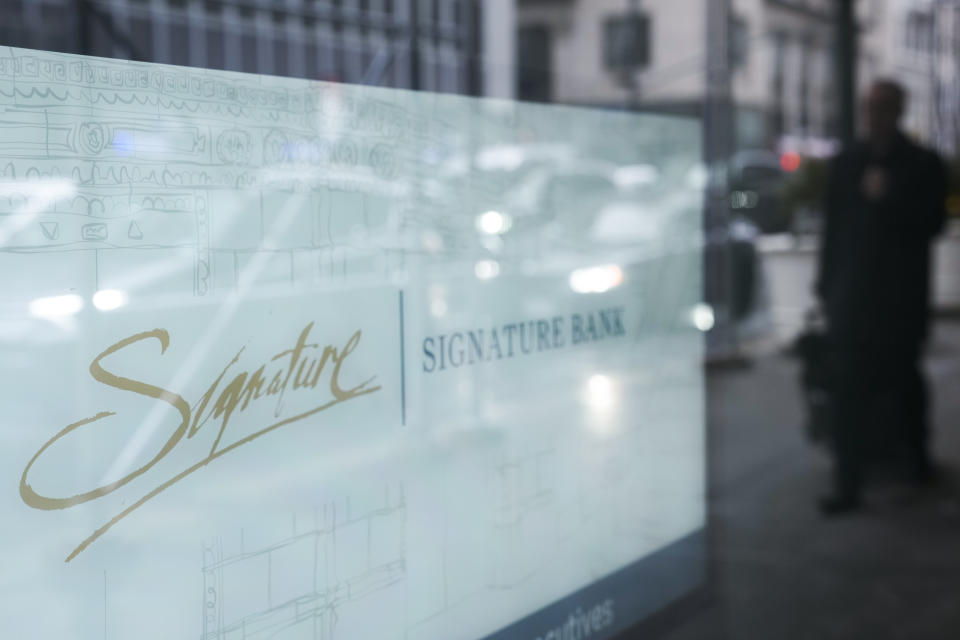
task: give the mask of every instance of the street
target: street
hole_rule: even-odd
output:
[[[805,439],[804,412],[798,386],[799,366],[779,348],[798,331],[807,305],[815,253],[808,248],[764,252],[776,339],[765,343],[743,368],[718,368],[708,373],[710,432],[713,444],[711,502],[714,515],[717,582],[712,605],[667,636],[670,640],[761,638],[812,640],[861,638],[927,640],[955,638],[960,625],[960,611],[956,606],[956,590],[960,575],[960,414],[960,323],[953,314],[942,313],[935,324],[927,362],[933,393],[934,452],[944,476],[936,489],[908,489],[888,478],[873,478],[867,492],[865,511],[847,518],[824,522],[814,507],[817,497],[828,489],[830,462],[826,452]],[[950,236],[938,250],[937,308],[952,308],[960,298],[957,235]]]

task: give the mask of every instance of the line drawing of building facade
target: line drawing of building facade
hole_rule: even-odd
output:
[[[243,532],[232,545],[221,538],[202,543],[203,613],[202,640],[217,640],[283,638],[308,638],[312,640],[335,640],[344,607],[397,587],[406,577],[405,533],[406,529],[406,502],[403,485],[385,489],[382,505],[359,514],[350,513],[349,501],[327,503],[314,511],[313,520],[307,530],[299,530],[294,516],[289,536],[251,549],[245,544]]]

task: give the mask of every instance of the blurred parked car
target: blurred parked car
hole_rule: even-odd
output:
[[[785,183],[785,173],[781,166],[779,155],[765,150],[743,150],[735,153],[730,159],[728,171],[729,207],[732,213],[742,215],[754,223],[762,233],[782,233],[790,230],[791,224],[790,209],[783,204],[782,193]]]
[[[505,192],[495,208],[479,214],[477,228],[482,243],[490,249],[490,258],[507,261],[520,261],[532,255],[559,255],[601,250],[605,259],[620,264],[647,265],[685,255],[692,251],[701,252],[707,271],[716,276],[719,269],[725,271],[724,300],[706,300],[712,305],[725,307],[727,318],[741,327],[741,332],[753,333],[766,316],[765,283],[756,244],[761,231],[751,219],[739,213],[712,219],[697,230],[681,212],[702,209],[703,204],[694,192],[677,189],[679,177],[659,175],[671,169],[644,165],[620,166],[596,161],[568,159],[551,165],[543,164],[530,169],[516,185]],[[496,236],[496,243],[483,243],[492,236]]]

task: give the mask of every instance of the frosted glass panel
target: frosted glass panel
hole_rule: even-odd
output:
[[[701,301],[701,183],[699,126],[689,120],[265,77],[3,48],[0,53],[0,395],[1,626],[9,638],[473,640],[486,637],[558,640],[609,638],[697,586],[704,579],[705,476],[702,333],[709,311]]]

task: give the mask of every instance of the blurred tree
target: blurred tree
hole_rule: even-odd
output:
[[[789,174],[784,184],[780,198],[781,206],[785,209],[784,213],[790,220],[794,220],[801,208],[820,216],[822,209],[828,163],[827,159],[806,157],[801,162],[797,170]]]

